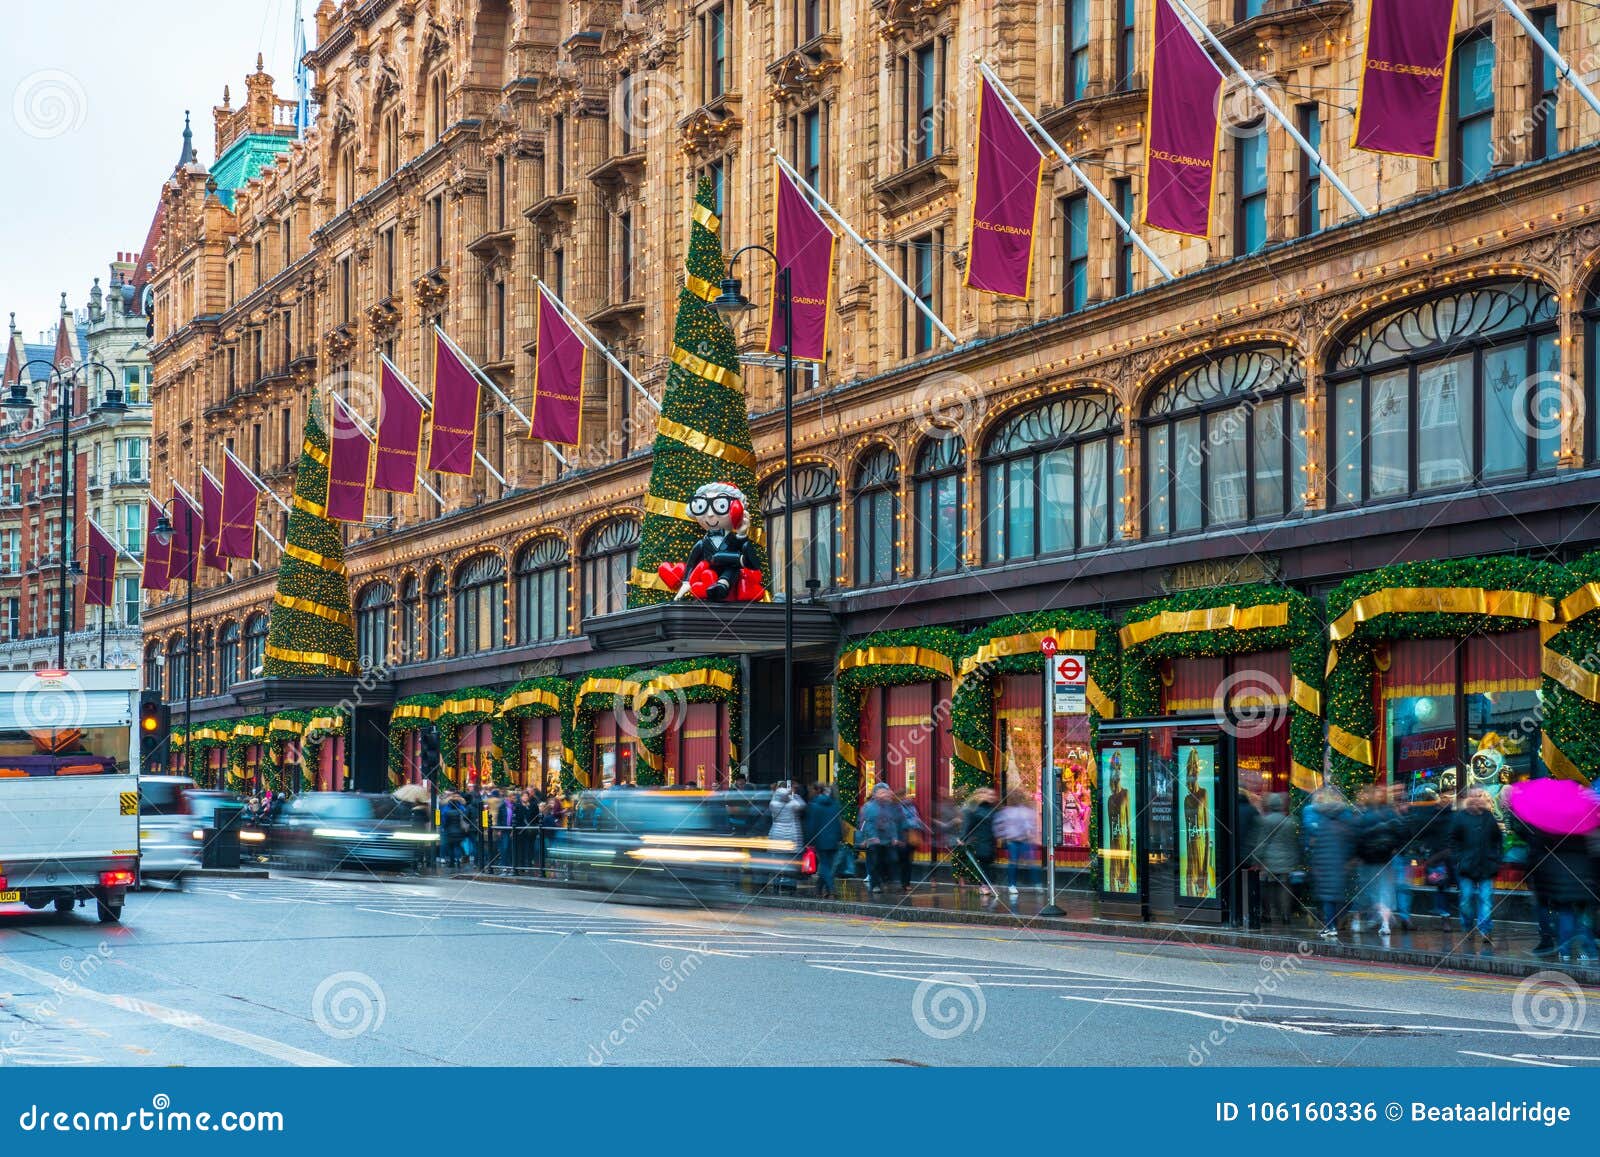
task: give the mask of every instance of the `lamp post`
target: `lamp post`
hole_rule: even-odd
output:
[[[775,299],[783,324],[784,437],[783,478],[784,635],[783,670],[782,747],[783,779],[793,779],[794,641],[794,618],[792,509],[794,361],[793,348],[793,306],[790,269],[782,263],[774,251],[760,244],[750,244],[736,251],[726,262],[726,275],[720,283],[718,296],[710,307],[726,318],[755,307],[742,293],[740,280],[732,273],[734,264],[746,252],[757,251],[770,256],[776,266]]]
[[[193,630],[193,598],[197,555],[193,507],[187,502],[182,506],[188,547],[184,578],[186,582],[185,611],[184,727],[186,771],[192,779],[196,776],[191,762],[192,704],[197,654]],[[175,497],[159,507],[159,514],[152,531],[153,536],[164,546],[170,545],[175,535],[170,515],[175,503]]]
[[[92,358],[61,369],[54,361],[37,358],[24,362],[20,371],[36,364],[47,367],[56,390],[57,408],[61,416],[60,527],[57,651],[57,669],[66,670],[66,642],[72,606],[69,600],[69,576],[74,565],[69,537],[69,505],[72,487],[71,424],[74,409],[72,392],[80,372],[91,365],[110,373],[110,367]],[[20,380],[20,375],[0,405],[16,414],[33,411],[34,405],[27,388]],[[100,411],[114,418],[126,411],[126,406],[114,381],[99,406]]]

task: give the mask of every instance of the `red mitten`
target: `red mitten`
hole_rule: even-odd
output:
[[[738,601],[759,601],[764,597],[765,592],[761,579],[761,571],[754,569],[746,568],[741,571],[741,575],[737,590],[732,597]]]
[[[717,580],[716,572],[704,561],[700,561],[688,577],[691,595],[699,599],[704,599],[707,591]]]
[[[683,563],[663,563],[658,566],[658,577],[675,595],[683,581],[685,567]]]

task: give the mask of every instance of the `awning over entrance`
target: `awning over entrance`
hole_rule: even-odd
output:
[[[704,655],[777,654],[783,651],[785,632],[783,603],[715,604],[683,601],[663,603],[583,620],[583,630],[598,651],[641,651]],[[825,605],[797,603],[794,608],[794,640],[796,654],[833,654],[839,643],[839,623],[833,612]]]

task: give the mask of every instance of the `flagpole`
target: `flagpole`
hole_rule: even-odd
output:
[[[1187,0],[1171,0],[1198,30],[1262,105],[1267,113],[1282,126],[1323,177],[1327,179],[1357,214],[1364,219],[1371,214],[1337,174],[1327,166],[1319,150],[1312,146],[1266,92],[1254,77],[1248,73],[1210,28],[1194,11]]]
[[[261,533],[281,551],[283,550],[283,546],[261,522],[258,519],[254,521],[255,528]],[[204,476],[220,489],[224,486],[221,481],[214,476],[203,464],[200,468]],[[240,462],[235,458],[237,463],[261,490],[265,490],[265,487],[261,485],[259,480]],[[248,560],[259,570],[264,570],[259,561],[252,557]],[[231,452],[228,452],[225,447],[225,453],[232,457]],[[284,506],[285,511],[290,508]],[[265,491],[269,494],[273,493],[270,491]]]
[[[420,403],[425,411],[431,414],[433,409],[432,404],[387,357],[380,353],[380,360],[386,364],[416,401]],[[481,453],[475,450],[474,455],[476,460],[483,465],[488,472],[505,486],[505,480]],[[445,501],[423,480],[423,471],[418,469],[418,480],[439,503],[442,507]],[[479,374],[483,373],[463,354],[459,355]],[[446,340],[453,348],[458,348],[447,337]]]
[[[261,492],[273,499],[286,513],[291,512],[290,506],[269,487],[228,448],[224,446],[224,454],[238,466]]]
[[[575,326],[603,356],[643,397],[648,404],[659,413],[661,405],[642,385],[621,361],[617,359],[601,341],[546,283],[535,276],[534,283],[549,299],[569,322]]]
[[[87,521],[111,544],[118,555],[137,565],[142,565],[142,560],[133,555],[118,543],[114,536],[107,533],[91,515]]]
[[[1013,106],[1067,167],[1079,182],[1110,215],[1120,230],[1144,255],[1167,281],[1175,280],[1175,274],[1170,270],[1095,184],[1081,169],[1072,157],[1039,122],[987,63],[977,56],[973,56],[982,74],[992,83],[1009,105]]]
[[[439,326],[435,325],[434,329],[437,337],[445,342],[479,379],[486,386],[520,419],[531,428],[531,419],[521,411],[509,397],[501,391],[490,375],[484,371],[451,339],[443,331]]]
[[[885,273],[915,307],[954,345],[961,344],[956,336],[933,310],[921,300],[905,281],[892,269],[844,219],[777,151],[769,149],[770,154],[783,171],[814,199],[817,205],[829,214],[880,270]]]
[[[373,427],[368,424],[350,405],[335,395],[331,395],[344,411],[373,443],[377,443],[377,435]],[[416,475],[417,481],[434,499],[442,505],[444,499],[427,483],[419,470]]]
[[[1558,78],[1566,79],[1593,110],[1600,115],[1600,100],[1586,82],[1574,73],[1568,61],[1564,59],[1558,50],[1538,29],[1515,0],[1502,0],[1502,4],[1555,66]]]

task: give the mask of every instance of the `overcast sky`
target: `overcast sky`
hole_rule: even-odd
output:
[[[243,81],[261,51],[281,97],[293,97],[293,0],[5,0],[5,35],[0,37],[0,322],[12,310],[29,341],[55,322],[62,289],[75,309],[84,308],[93,277],[107,283],[108,265],[118,251],[139,249],[145,237],[164,181],[179,155],[184,109],[193,110],[196,148],[203,163],[214,160],[212,107],[220,102],[224,84],[230,85],[236,107],[244,95]],[[304,0],[308,39],[313,36],[315,0]]]

